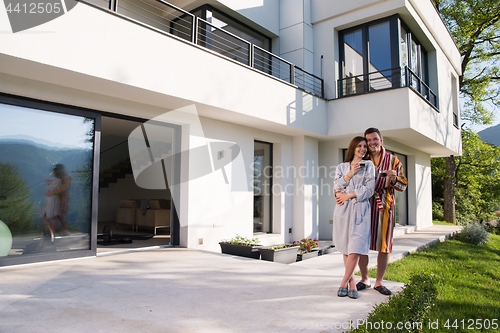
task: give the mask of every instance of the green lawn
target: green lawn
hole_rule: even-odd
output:
[[[478,246],[467,243],[463,243],[456,239],[436,244],[422,251],[414,253],[399,261],[390,264],[384,279],[408,283],[411,275],[422,273],[433,274],[439,280],[437,304],[431,315],[431,322],[439,321],[439,329],[435,330],[424,327],[424,332],[500,332],[500,235],[490,235],[490,240],[487,244]],[[370,277],[375,278],[375,270],[370,270]],[[449,328],[443,327],[448,322]],[[483,328],[477,330],[475,325]],[[484,327],[490,325],[490,330]],[[496,325],[498,329],[492,329]]]
[[[445,221],[437,220],[433,220],[433,224],[436,225],[451,225],[453,226],[457,224],[447,222]]]

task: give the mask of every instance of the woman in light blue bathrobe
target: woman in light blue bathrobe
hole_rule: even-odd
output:
[[[337,166],[334,187],[336,202],[334,217],[333,239],[336,249],[344,255],[345,273],[338,292],[339,297],[349,296],[351,298],[357,298],[358,294],[354,281],[354,270],[359,260],[360,255],[368,255],[369,245],[371,220],[370,207],[370,199],[373,195],[375,184],[375,168],[367,153],[367,142],[365,138],[358,136],[351,140],[344,163]]]

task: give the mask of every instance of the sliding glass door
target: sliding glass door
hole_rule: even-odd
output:
[[[40,103],[22,103],[18,105],[1,102],[14,99],[0,97],[0,174],[0,234],[1,242],[0,265],[62,258],[61,256],[44,259],[28,259],[45,255],[53,255],[91,249],[90,235],[91,231],[92,199],[94,160],[94,151],[96,120],[95,116],[48,111],[52,106]],[[45,110],[36,106],[44,106]],[[54,109],[62,109],[55,105]]]

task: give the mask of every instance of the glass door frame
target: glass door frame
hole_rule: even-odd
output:
[[[94,128],[93,157],[92,172],[91,207],[91,219],[89,236],[90,238],[88,250],[75,250],[64,252],[58,252],[42,253],[37,255],[23,256],[12,258],[0,258],[0,266],[6,266],[35,263],[48,261],[69,259],[96,255],[97,239],[97,205],[98,193],[100,137],[101,133],[101,116],[98,112],[89,109],[50,102],[2,93],[0,93],[0,104],[4,104],[44,111],[90,118],[95,119]]]

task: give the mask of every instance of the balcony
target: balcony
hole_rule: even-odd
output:
[[[348,77],[338,80],[339,94],[339,98],[344,97],[363,94],[397,88],[405,87],[409,87],[416,92],[438,111],[439,109],[437,95],[411,70],[406,66],[401,68],[394,68],[386,70],[373,72],[366,74]]]
[[[324,99],[324,84],[322,79],[254,44],[230,32],[204,20],[184,10],[162,0],[87,0],[91,3],[107,9],[125,17],[132,21],[169,34],[205,48],[264,73],[291,84],[304,91]]]

